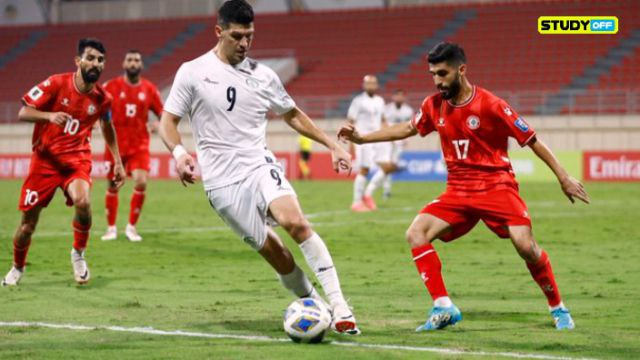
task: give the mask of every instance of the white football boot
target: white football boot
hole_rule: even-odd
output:
[[[72,247],[71,254],[71,262],[73,267],[75,280],[77,283],[82,285],[87,283],[90,278],[90,272],[86,261],[84,257],[84,251],[79,252]]]
[[[357,325],[356,320],[350,308],[346,302],[337,305],[333,307],[332,314],[332,323],[331,328],[337,333],[349,335],[360,335],[361,333]]]
[[[125,229],[125,234],[128,240],[132,242],[138,242],[142,241],[142,237],[138,234],[135,226],[128,223]]]
[[[101,240],[104,241],[109,241],[116,240],[117,238],[117,228],[114,224],[114,226],[108,226],[106,233],[101,237]]]
[[[17,286],[21,279],[24,273],[25,268],[19,269],[14,266],[12,266],[12,267],[2,281],[2,286]]]

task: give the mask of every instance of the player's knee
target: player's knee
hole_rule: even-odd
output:
[[[312,231],[310,226],[307,220],[302,216],[296,216],[286,220],[280,224],[294,239],[303,240],[311,236]]]
[[[413,227],[411,227],[406,231],[405,236],[406,240],[412,248],[413,248],[425,245],[429,243],[429,239],[425,236],[425,232],[420,229]]]
[[[522,239],[519,241],[515,241],[517,251],[521,258],[528,263],[535,263],[539,260],[541,253],[541,249],[537,246],[536,242],[531,239]]]
[[[135,183],[134,189],[139,192],[143,192],[146,191],[146,181],[144,180],[137,180]]]
[[[74,205],[76,209],[80,212],[85,213],[89,213],[90,211],[90,200],[88,196],[81,196],[76,199],[74,199]]]
[[[25,222],[20,225],[19,230],[21,237],[25,237],[26,238],[31,237],[31,236],[35,231],[36,227],[36,223],[29,222]]]

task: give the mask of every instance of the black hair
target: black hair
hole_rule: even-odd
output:
[[[448,42],[440,42],[430,49],[428,56],[428,63],[434,64],[442,62],[446,62],[451,65],[455,65],[466,64],[466,56],[462,47],[457,44]]]
[[[227,0],[218,11],[218,24],[222,27],[226,28],[231,23],[246,25],[251,24],[254,20],[254,14],[252,6],[244,0]]]
[[[402,88],[397,88],[393,90],[393,94],[396,94],[401,93],[405,94],[407,92]]]
[[[89,47],[97,50],[103,54],[104,55],[106,55],[106,50],[102,42],[97,39],[93,38],[84,38],[79,40],[77,49],[78,51],[78,56],[82,56],[84,53],[85,49]]]
[[[128,54],[138,54],[142,55],[141,51],[137,49],[129,49],[125,54],[125,55]]]

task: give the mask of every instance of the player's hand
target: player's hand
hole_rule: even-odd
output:
[[[177,170],[180,180],[185,188],[187,185],[187,183],[193,184],[195,181],[195,162],[192,156],[188,154],[183,154],[177,161],[176,166]]]
[[[363,140],[361,136],[358,132],[353,124],[349,123],[344,123],[337,133],[338,139],[344,142],[349,141],[358,144],[362,144]]]
[[[343,148],[336,144],[334,148],[331,151],[332,162],[333,168],[336,173],[339,173],[340,171],[347,172],[348,175],[350,175],[352,170],[351,155],[343,149]]]
[[[568,176],[560,181],[562,190],[572,203],[575,203],[575,198],[579,199],[585,203],[589,204],[590,199],[584,188],[583,184],[575,178]]]
[[[50,122],[57,125],[62,127],[67,121],[71,119],[71,115],[68,114],[64,112],[51,112],[53,113],[49,113],[49,122]]]
[[[126,173],[123,164],[120,162],[118,162],[114,164],[113,172],[114,174],[112,179],[111,180],[116,190],[121,188],[124,184],[125,179],[126,177]]]

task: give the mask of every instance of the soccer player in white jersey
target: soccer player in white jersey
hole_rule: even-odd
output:
[[[375,210],[377,207],[372,197],[375,182],[378,187],[385,175],[371,178],[371,183],[367,187],[367,177],[371,168],[377,165],[387,173],[389,162],[389,143],[373,143],[369,144],[355,145],[355,159],[358,169],[358,173],[354,181],[354,195],[351,210],[355,212],[365,212]],[[363,92],[353,99],[348,110],[347,121],[355,125],[359,132],[365,134],[377,131],[386,126],[384,117],[385,101],[381,96],[377,95],[378,83],[376,76],[368,74],[363,77]]]
[[[404,123],[412,119],[415,111],[406,102],[406,92],[402,89],[396,89],[392,94],[392,101],[385,106],[385,119],[388,125],[392,126],[400,123]],[[385,157],[391,161],[386,168],[389,172],[385,172],[381,169],[378,171],[383,174],[383,179],[382,183],[383,191],[383,198],[387,199],[391,196],[392,180],[392,174],[400,169],[400,160],[406,141],[407,140],[397,140],[392,142],[387,149],[391,154]],[[369,187],[373,187],[372,192],[376,190],[378,183],[371,180]]]
[[[266,115],[269,110],[284,116],[285,121],[296,131],[327,147],[331,152],[334,170],[351,171],[351,156],[318,128],[304,112],[298,108],[286,91],[277,75],[269,68],[247,57],[254,33],[253,9],[245,0],[231,0],[224,3],[219,11],[215,31],[218,41],[214,48],[196,59],[183,63],[176,75],[161,118],[161,137],[174,156],[179,177],[184,184],[194,182],[194,160],[181,144],[181,138],[176,126],[184,115],[189,117],[206,194],[211,205],[221,218],[275,269],[283,285],[297,296],[321,298],[305,274],[296,264],[291,253],[270,226],[277,223],[297,242],[306,261],[317,277],[329,302],[333,317],[332,328],[339,333],[359,334],[355,318],[343,296],[338,277],[332,258],[323,240],[313,230],[303,214],[295,193],[274,156],[265,146]]]

